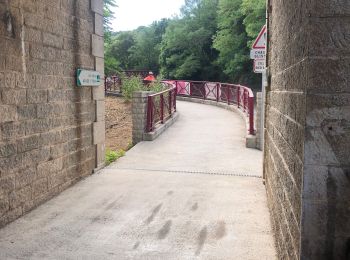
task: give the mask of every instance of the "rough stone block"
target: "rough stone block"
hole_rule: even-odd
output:
[[[13,105],[24,104],[26,101],[26,95],[25,91],[21,90],[5,89],[1,91],[3,104],[9,105]]]
[[[47,90],[41,90],[43,89],[38,90],[28,89],[27,92],[27,104],[46,103],[48,100],[47,96],[48,98]]]
[[[17,150],[16,148],[16,144],[14,143],[0,143],[0,157],[6,157],[16,154]]]
[[[95,70],[99,72],[104,79],[104,60],[103,58],[95,57]]]
[[[104,41],[103,37],[99,36],[95,34],[93,34],[92,37],[92,55],[96,57],[104,58]]]
[[[33,199],[38,197],[41,196],[47,192],[48,188],[48,182],[47,178],[44,178],[37,180],[33,182],[33,184],[32,195]]]
[[[103,0],[90,0],[91,2],[91,10],[96,13],[102,15],[103,15]]]
[[[103,144],[105,141],[105,122],[103,121],[99,122],[95,122],[93,125],[93,140],[94,144]]]
[[[0,105],[0,123],[7,122],[16,121],[17,119],[17,110],[16,106],[2,105]]]
[[[99,86],[101,87],[93,87],[92,89],[93,99],[96,100],[104,100],[105,97],[104,86]]]
[[[39,142],[40,136],[38,135],[35,135],[27,137],[21,139],[17,141],[17,149],[20,153],[28,151],[39,148],[40,140]]]
[[[99,168],[105,164],[105,145],[103,142],[102,144],[98,144],[94,147],[96,147],[96,168]]]
[[[103,16],[97,13],[95,13],[94,27],[94,32],[95,34],[100,36],[104,36],[103,18]]]
[[[24,202],[31,200],[32,190],[33,189],[29,186],[27,186],[20,189],[19,189],[10,193],[9,195],[10,209],[14,209],[21,206]]]
[[[20,189],[32,183],[35,178],[36,174],[36,166],[34,167],[28,167],[20,169],[15,172],[15,181],[16,189]]]
[[[96,101],[96,120],[97,122],[102,121],[106,120],[105,119],[105,102],[103,101]]]

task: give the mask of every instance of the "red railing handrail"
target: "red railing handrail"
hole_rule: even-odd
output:
[[[172,86],[170,87],[172,88],[167,89],[163,91],[152,94],[151,94],[147,97],[153,97],[158,96],[162,94],[164,94],[172,90],[176,89],[176,86],[173,86],[173,85],[169,83],[164,82],[162,82],[167,84]]]
[[[178,83],[181,82],[186,83],[185,88],[181,87],[180,92],[178,95],[182,96],[186,96],[194,98],[210,99],[219,102],[227,102],[228,105],[237,104],[236,106],[249,116],[249,134],[255,135],[254,122],[254,94],[252,90],[248,87],[238,84],[216,82],[202,81],[180,80],[165,80],[165,82],[173,82],[178,92]],[[204,87],[207,85],[208,84],[214,85],[212,89],[208,91],[204,88],[204,92],[200,87]],[[232,93],[233,88],[238,90]],[[202,84],[202,86],[195,86],[198,84]],[[224,86],[225,91],[221,90]],[[213,94],[214,98],[209,95]],[[181,92],[185,90],[185,94]],[[186,88],[189,87],[189,89]]]
[[[171,83],[165,82],[161,82],[169,86],[168,89],[152,94],[148,95],[147,110],[146,132],[150,132],[153,131],[158,123],[163,124],[171,117],[176,110],[176,96],[177,90],[175,85],[174,87]],[[155,101],[158,96],[160,99],[157,105]],[[159,119],[156,118],[156,112],[159,111]],[[166,100],[168,103],[168,111],[166,108]],[[168,100],[164,97],[168,93]],[[165,116],[167,112],[169,115]]]

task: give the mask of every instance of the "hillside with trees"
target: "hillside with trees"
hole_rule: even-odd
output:
[[[154,22],[148,26],[142,26],[133,31],[121,32],[111,32],[107,21],[105,47],[105,72],[109,75],[124,70],[151,70],[163,78],[220,81],[227,81],[245,84],[255,85],[260,77],[252,72],[252,62],[249,57],[250,46],[265,22],[265,0],[186,0],[179,16]],[[110,11],[110,6],[115,5],[115,0],[109,0],[105,2],[107,15],[113,15]]]

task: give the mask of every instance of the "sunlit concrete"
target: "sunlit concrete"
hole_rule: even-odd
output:
[[[223,259],[275,259],[275,254],[264,188],[261,177],[261,152],[245,148],[244,139],[244,123],[237,114],[215,107],[189,103],[179,102],[180,119],[154,142],[142,142],[129,151],[125,157],[109,167],[79,183],[20,219],[0,230],[0,259]]]

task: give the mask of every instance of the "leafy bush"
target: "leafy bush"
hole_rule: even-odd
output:
[[[132,97],[133,92],[137,91],[141,91],[144,90],[144,86],[140,77],[136,76],[132,76],[130,77],[122,77],[122,92],[125,99],[125,100],[129,101],[133,98]]]
[[[114,151],[107,149],[106,151],[106,155],[105,160],[107,165],[108,165],[117,160],[125,155],[125,151],[124,150]]]
[[[157,80],[158,81],[153,82],[149,84],[148,89],[149,91],[153,91],[157,93],[162,91],[165,90],[166,86],[164,86],[161,82]]]

